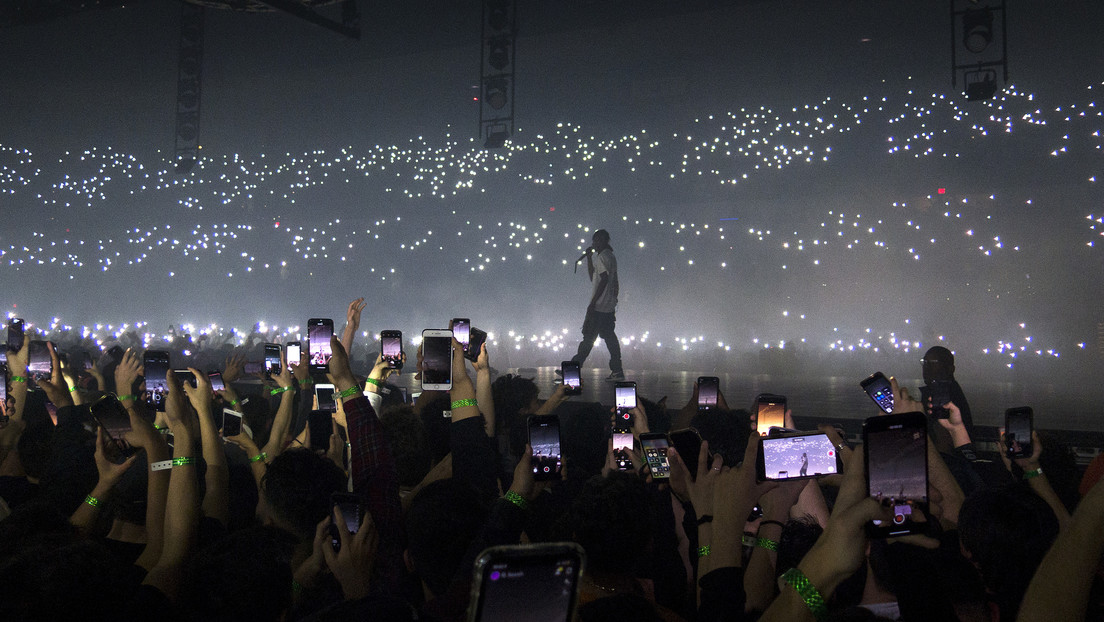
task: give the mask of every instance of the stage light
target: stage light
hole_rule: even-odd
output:
[[[993,13],[989,8],[967,9],[962,16],[963,38],[962,42],[965,48],[975,54],[981,53],[989,46],[993,39]]]
[[[508,99],[508,81],[504,78],[492,78],[487,80],[485,87],[484,100],[492,109],[499,110],[506,106]]]

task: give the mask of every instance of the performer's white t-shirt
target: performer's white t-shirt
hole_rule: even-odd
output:
[[[594,271],[591,297],[593,297],[600,283],[600,277],[602,273],[608,273],[609,278],[606,288],[595,303],[595,311],[606,313],[613,313],[616,307],[619,288],[616,259],[611,248],[606,248],[593,258]]]

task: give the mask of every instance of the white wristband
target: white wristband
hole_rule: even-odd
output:
[[[173,465],[173,460],[172,459],[156,462],[150,464],[150,468],[151,472],[156,471],[172,469]]]

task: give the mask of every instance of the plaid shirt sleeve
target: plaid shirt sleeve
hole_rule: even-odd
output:
[[[342,403],[346,414],[351,450],[350,467],[354,491],[365,500],[366,508],[379,532],[377,571],[381,579],[379,587],[384,590],[399,590],[403,568],[402,553],[405,548],[405,535],[402,525],[402,513],[397,472],[391,450],[383,428],[368,399],[361,395]]]

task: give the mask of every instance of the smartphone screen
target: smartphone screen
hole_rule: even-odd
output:
[[[805,434],[763,438],[760,447],[758,464],[760,481],[797,479],[839,473],[837,450],[827,435],[822,433]]]
[[[882,372],[876,372],[861,382],[861,387],[881,409],[884,413],[892,413],[894,408],[894,400],[892,392],[891,384]]]
[[[766,394],[762,394],[757,397],[757,416],[756,429],[760,436],[768,435],[772,427],[785,428],[785,414],[787,403],[785,396]]]
[[[630,454],[633,448],[633,435],[631,429],[623,428],[615,428],[613,432],[613,446],[614,454],[617,464],[619,470],[632,470],[633,466],[631,461]]]
[[[580,577],[584,570],[584,553],[576,543],[533,544],[493,547],[482,552],[474,567],[472,603],[469,619],[478,622],[512,622],[519,619],[519,614],[523,611],[525,619],[546,622],[567,622],[573,618]]]
[[[560,443],[560,435],[559,418],[555,415],[534,416],[528,417],[528,429],[529,441],[532,451],[531,462],[535,481],[559,480],[562,467],[562,457]]]
[[[1021,458],[1030,457],[1033,453],[1032,433],[1033,425],[1033,410],[1029,407],[1019,407],[1006,410],[1005,417],[1005,424],[1004,441],[1009,458]]]
[[[618,382],[615,386],[616,425],[631,428],[633,424],[633,415],[631,411],[636,407],[637,402],[635,382]]]
[[[332,528],[337,524],[338,517],[335,509],[339,508],[344,519],[345,530],[354,535],[358,533],[363,517],[364,509],[359,496],[352,493],[342,493],[336,492],[331,494],[331,515],[333,522]],[[331,530],[331,544],[336,552],[340,550],[340,538],[335,528]]]
[[[901,413],[868,418],[864,424],[864,440],[868,494],[877,498],[888,498],[892,501],[893,517],[891,521],[874,520],[870,528],[871,534],[882,537],[925,532],[927,518],[925,514],[928,488],[927,467],[927,421],[924,413]]]
[[[208,375],[212,388],[214,392],[225,390],[225,384],[223,380],[221,372],[216,371],[208,373]]]
[[[47,342],[39,340],[32,340],[28,347],[28,370],[29,374],[34,380],[49,379],[52,373],[52,360],[49,351]]]
[[[563,361],[561,364],[561,372],[566,395],[581,395],[581,381],[580,364],[572,361]]]
[[[682,461],[689,471],[692,477],[696,478],[699,455],[702,441],[697,431],[692,428],[684,429],[670,432],[669,437],[671,445],[675,448]]]
[[[329,445],[330,437],[333,432],[332,421],[332,411],[319,409],[311,411],[308,416],[308,424],[310,427],[310,448],[315,451],[329,451]]]
[[[280,345],[272,343],[266,343],[264,346],[264,369],[267,375],[279,375],[282,367]]]
[[[670,477],[670,466],[667,453],[669,445],[666,435],[659,433],[653,434],[645,434],[641,436],[641,442],[645,457],[650,468],[653,479],[665,479]]]
[[[82,351],[80,354],[80,358],[82,369],[85,371],[89,371],[94,367],[94,363],[93,359],[91,355],[88,351]]]
[[[242,431],[243,413],[225,407],[223,411],[222,430],[222,434],[224,438],[240,435]]]
[[[336,411],[336,402],[334,396],[335,389],[333,384],[323,383],[315,383],[315,394],[317,398],[319,410],[332,413]]]
[[[423,339],[422,343],[423,357],[421,375],[422,388],[426,390],[451,390],[452,368],[452,342],[453,332],[448,330],[438,330],[428,329],[423,331]]]
[[[286,343],[286,349],[287,363],[289,368],[298,365],[301,358],[301,342],[296,341]]]
[[[134,451],[124,437],[131,429],[130,418],[125,408],[114,396],[104,395],[94,402],[90,408],[92,414],[99,426],[103,429],[111,444],[110,457],[113,462],[121,462],[121,459],[134,453]]]
[[[931,401],[930,408],[930,414],[938,418],[947,418],[950,412],[943,405],[951,401],[951,382],[947,380],[934,380],[926,387],[927,391],[922,391],[922,395],[926,392]],[[925,407],[927,405],[925,400]]]
[[[468,346],[465,351],[465,357],[474,362],[478,359],[481,349],[487,338],[487,333],[484,331],[475,327],[470,327],[470,336]]]
[[[308,321],[309,362],[311,370],[316,371],[328,370],[329,361],[332,355],[330,341],[334,333],[333,319],[323,318],[313,318]]]
[[[715,409],[718,405],[719,383],[719,378],[715,377],[700,377],[697,379],[698,393],[698,407],[699,411],[703,411]]]
[[[451,323],[451,327],[455,338],[462,347],[465,353],[469,352],[470,338],[470,327],[471,329],[470,319],[466,318],[454,318]]]
[[[172,372],[181,386],[187,385],[193,388],[197,386],[194,374],[189,369],[177,369]]]
[[[398,330],[385,330],[381,332],[381,356],[382,360],[387,362],[390,368],[395,369],[401,369],[403,365],[402,360],[402,332]]]
[[[165,405],[165,399],[168,391],[166,378],[170,368],[169,353],[165,351],[148,350],[144,353],[143,364],[146,387],[146,403],[155,410],[164,411]]]
[[[7,406],[7,365],[4,363],[0,363],[0,416],[7,416],[9,410]]]
[[[11,351],[17,352],[22,349],[24,340],[24,319],[15,317],[9,319],[7,337],[7,349]]]

